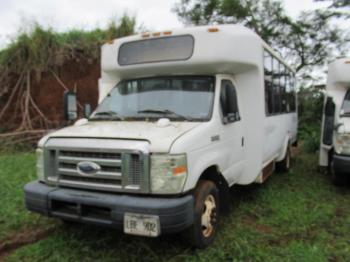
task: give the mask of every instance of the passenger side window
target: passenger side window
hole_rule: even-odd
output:
[[[274,108],[273,99],[273,84],[272,82],[273,78],[273,74],[272,70],[273,68],[272,64],[273,60],[271,55],[270,53],[265,51],[264,54],[264,69],[265,79],[264,77],[265,83],[265,102],[266,114],[269,115],[273,113],[273,106]]]
[[[264,72],[265,94],[265,107],[266,115],[270,116],[288,113],[296,111],[296,104],[295,81],[295,77],[293,72],[286,66],[276,58],[269,52],[265,50],[263,58],[264,58]]]
[[[223,116],[224,122],[225,123],[230,123],[241,120],[240,119],[239,110],[238,106],[236,89],[230,80],[222,80],[221,86],[220,101]]]

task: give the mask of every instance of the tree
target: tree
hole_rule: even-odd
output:
[[[314,0],[317,2],[331,2],[331,3],[330,7],[333,8],[341,8],[350,7],[350,0]]]
[[[250,28],[258,34],[271,46],[280,53],[282,57],[288,61],[296,70],[303,79],[314,79],[311,72],[318,66],[323,66],[335,57],[345,55],[348,48],[349,37],[345,31],[332,22],[335,18],[346,17],[346,14],[336,10],[318,10],[301,13],[298,18],[294,19],[287,14],[281,2],[274,0],[182,0],[174,6],[174,11],[185,24],[191,24],[198,25],[218,23],[240,23]],[[336,0],[333,2],[348,2],[348,0]]]
[[[135,30],[135,18],[126,14],[119,19],[111,21],[105,30],[95,29],[90,31],[78,30],[72,30],[60,33],[35,23],[27,30],[21,31],[17,38],[4,49],[0,51],[0,132],[6,132],[6,134],[0,134],[0,147],[11,145],[21,142],[32,142],[47,129],[55,128],[62,124],[57,121],[53,121],[53,116],[41,109],[41,105],[48,103],[52,104],[61,103],[60,99],[54,100],[38,99],[38,93],[32,88],[39,84],[41,77],[46,77],[46,84],[40,85],[40,93],[50,93],[52,83],[57,82],[62,91],[66,91],[70,88],[61,78],[61,72],[71,64],[79,66],[78,70],[83,70],[93,64],[98,64],[100,59],[100,49],[102,44],[112,39],[133,34]],[[76,71],[71,71],[74,77]],[[77,105],[82,108],[81,102]]]

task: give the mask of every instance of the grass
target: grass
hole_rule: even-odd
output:
[[[332,185],[328,176],[317,169],[317,155],[302,153],[296,158],[296,162],[289,173],[274,174],[266,184],[232,188],[232,200],[230,213],[222,218],[218,235],[213,246],[203,250],[192,250],[179,235],[162,236],[155,239],[128,236],[113,230],[89,226],[67,226],[53,219],[43,218],[25,211],[22,202],[22,185],[35,178],[34,167],[35,163],[33,154],[12,155],[0,157],[0,177],[2,182],[0,188],[5,194],[0,211],[0,237],[12,234],[24,227],[29,227],[55,225],[55,230],[49,236],[35,243],[18,248],[6,257],[6,261],[73,261],[77,260],[94,261],[202,261],[347,261],[350,256],[350,187],[337,188]]]
[[[0,190],[1,194],[0,213],[0,243],[11,237],[14,233],[28,230],[39,227],[45,227],[50,224],[50,220],[46,218],[29,212],[24,209],[23,196],[23,186],[30,181],[35,180],[36,176],[35,165],[35,154],[11,154],[9,155],[0,155]]]

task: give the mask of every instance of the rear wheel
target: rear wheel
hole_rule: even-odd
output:
[[[281,161],[276,163],[276,170],[279,172],[288,172],[290,168],[291,158],[290,147],[288,147],[286,151],[286,153],[284,159]]]
[[[206,180],[200,180],[195,190],[194,195],[195,200],[194,215],[194,223],[190,228],[188,232],[192,245],[198,248],[204,248],[210,245],[213,241],[215,237],[217,230],[219,211],[219,192],[216,186],[213,182]]]

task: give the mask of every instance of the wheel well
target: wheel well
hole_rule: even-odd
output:
[[[217,187],[219,191],[220,203],[220,211],[226,213],[229,211],[229,196],[230,198],[229,190],[229,186],[227,182],[220,172],[217,166],[211,166],[204,171],[200,177],[199,180],[208,180],[214,182]]]

